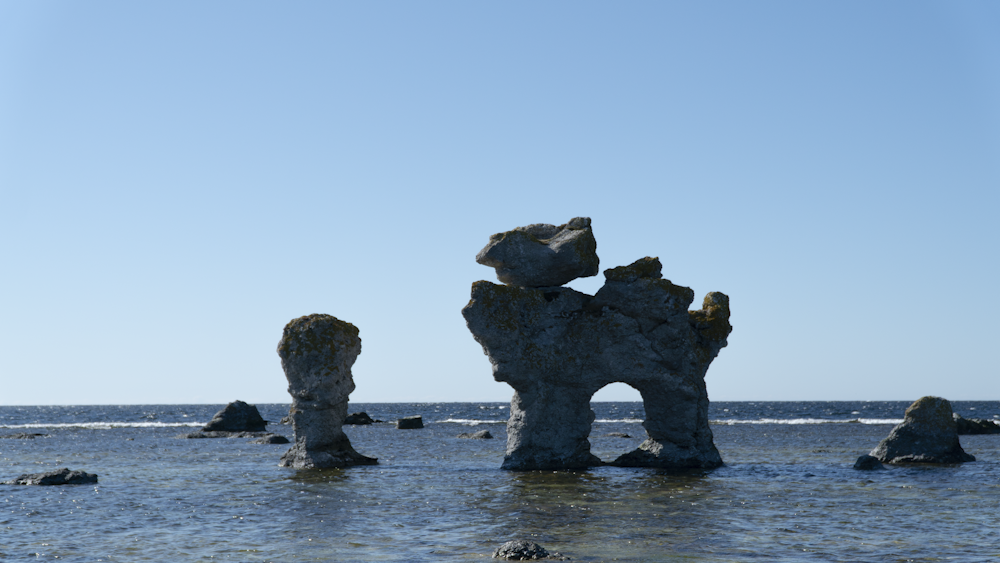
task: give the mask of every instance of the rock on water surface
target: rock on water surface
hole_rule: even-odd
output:
[[[988,419],[974,418],[965,418],[955,412],[954,417],[959,435],[1000,434],[1000,425],[993,421]]]
[[[512,540],[503,544],[495,550],[492,556],[494,558],[513,560],[537,560],[544,559],[565,560],[569,559],[556,552],[549,552],[537,543],[526,540]]]
[[[489,244],[475,257],[478,263],[495,268],[498,280],[507,284],[525,287],[559,286],[580,277],[595,276],[598,272],[599,261],[596,252],[596,241],[592,232],[589,218],[577,217],[562,225],[534,224],[491,236]]]
[[[57,470],[43,473],[31,474],[24,474],[12,480],[2,483],[9,485],[28,485],[47,486],[64,485],[87,484],[94,484],[98,483],[98,475],[80,471],[72,471],[67,468]]]
[[[265,432],[266,422],[261,416],[256,406],[238,400],[228,404],[221,410],[215,414],[211,421],[202,428],[202,432]]]
[[[708,399],[704,378],[710,363],[726,344],[730,331],[728,297],[721,293],[708,293],[700,310],[687,310],[695,295],[692,290],[662,279],[659,259],[646,257],[628,266],[605,270],[606,283],[594,297],[565,287],[521,287],[480,281],[473,284],[471,302],[462,310],[469,329],[492,361],[494,380],[508,383],[516,390],[511,403],[507,449],[502,468],[518,470],[578,468],[603,464],[591,451],[588,437],[595,417],[589,403],[594,393],[612,382],[624,382],[641,392],[647,418],[643,424],[649,437],[638,449],[620,456],[613,465],[674,469],[711,468],[723,465],[708,424]],[[508,257],[507,268],[517,270],[517,261]],[[584,218],[570,221],[589,226],[590,220]],[[480,257],[496,243],[496,234]]]
[[[300,468],[321,468],[376,464],[378,460],[361,455],[354,450],[342,428],[347,412],[349,395],[355,388],[351,368],[361,351],[361,342],[358,329],[353,325],[326,314],[314,314],[295,319],[287,324],[277,349],[289,385],[288,390],[292,398],[290,413],[295,435],[295,443],[281,458],[280,466]]]
[[[397,420],[396,425],[396,429],[420,429],[424,428],[422,420],[422,416],[418,415],[413,416],[404,417]]]
[[[904,421],[892,429],[888,437],[884,439],[869,454],[882,462],[891,464],[906,463],[929,463],[948,464],[975,461],[974,456],[965,453],[959,442],[957,427],[950,402],[940,397],[927,396],[919,399],[909,406],[905,412]]]

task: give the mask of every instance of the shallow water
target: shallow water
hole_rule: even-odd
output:
[[[0,561],[488,561],[497,544],[523,537],[581,561],[1000,561],[1000,436],[962,436],[962,446],[978,460],[958,466],[893,468],[877,472],[853,471],[852,462],[886,435],[906,407],[905,403],[716,403],[711,407],[715,440],[727,465],[714,471],[675,475],[652,470],[603,467],[578,472],[502,472],[506,407],[501,404],[385,404],[351,405],[385,421],[420,413],[428,426],[422,430],[397,431],[390,423],[346,428],[357,451],[380,459],[378,466],[306,471],[278,468],[277,461],[288,445],[252,445],[245,439],[185,440],[176,437],[204,423],[221,405],[66,407],[0,407],[0,433],[45,432],[51,437],[28,440],[0,439],[0,480],[65,466],[100,474],[97,486],[31,487],[0,486]],[[594,453],[607,461],[635,447],[643,438],[641,403],[594,403],[597,418],[591,436]],[[964,416],[1000,417],[999,402],[954,403]],[[457,433],[486,428],[495,440],[457,439]],[[266,419],[278,420],[287,405],[259,405]],[[291,437],[290,427],[272,424],[270,429]],[[612,432],[628,433],[632,438],[607,436]]]

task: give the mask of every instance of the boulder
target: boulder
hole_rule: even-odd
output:
[[[909,406],[905,412],[904,421],[892,429],[889,435],[878,444],[869,454],[884,463],[896,464],[903,463],[925,463],[948,464],[976,461],[974,456],[965,453],[959,442],[957,427],[950,402],[940,397],[927,396],[919,399]]]
[[[378,460],[361,455],[355,451],[342,428],[347,412],[349,395],[355,388],[351,368],[361,351],[360,331],[353,325],[326,314],[314,314],[292,320],[285,327],[277,349],[288,384],[288,391],[293,399],[290,414],[295,435],[295,444],[281,457],[280,466],[299,468],[321,468],[376,464]]]
[[[1000,434],[1000,426],[994,421],[988,419],[974,418],[967,419],[956,413],[953,414],[956,424],[958,435],[998,434]]]
[[[422,416],[417,415],[415,416],[404,417],[397,420],[396,427],[398,429],[420,429],[424,428],[422,420]]]
[[[487,245],[477,255],[476,262],[495,268],[498,279],[505,284],[523,287],[537,287],[560,286],[577,278],[593,276],[598,273],[599,260],[596,253],[596,241],[592,231],[590,218],[577,217],[562,225],[534,224],[493,235]]]
[[[285,437],[280,435],[274,434],[269,434],[264,436],[251,440],[247,443],[254,444],[268,445],[271,444],[287,444],[291,442]]]
[[[550,552],[538,544],[527,540],[513,540],[505,543],[498,547],[494,552],[492,556],[494,558],[513,560],[538,560],[542,559],[563,560],[570,560],[556,552]]]
[[[637,449],[619,457],[613,465],[673,469],[712,468],[723,465],[708,424],[708,397],[704,379],[710,364],[727,342],[731,329],[728,297],[721,293],[708,293],[700,310],[687,310],[694,298],[694,291],[662,279],[659,259],[646,257],[628,266],[605,270],[606,284],[593,296],[563,287],[540,288],[504,286],[482,281],[473,283],[471,301],[462,311],[469,329],[491,360],[494,380],[509,383],[516,390],[511,405],[506,456],[502,468],[515,470],[566,469],[602,465],[602,461],[591,453],[588,437],[595,417],[589,401],[598,390],[613,382],[625,382],[640,391],[646,411],[645,427],[648,437]]]
[[[458,438],[469,439],[492,439],[494,438],[491,433],[487,430],[476,431],[478,432],[468,433],[461,433],[457,435]]]
[[[351,413],[345,418],[344,424],[349,425],[370,425],[376,422],[380,422],[373,419],[365,412]]]
[[[237,400],[226,405],[223,409],[216,413],[209,423],[202,428],[202,432],[264,432],[267,423],[261,416],[256,406]]]
[[[882,463],[878,458],[866,454],[859,457],[853,467],[856,470],[884,470],[885,468]]]
[[[94,484],[98,483],[98,475],[80,471],[72,471],[67,468],[57,470],[48,472],[33,474],[23,474],[16,478],[2,483],[8,485],[29,485],[48,486],[61,485]]]
[[[616,432],[612,432],[605,435],[608,437],[623,438],[631,438],[631,435],[627,434],[628,433]]]

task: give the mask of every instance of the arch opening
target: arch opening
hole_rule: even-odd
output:
[[[595,416],[590,433],[591,453],[606,463],[616,460],[621,455],[634,450],[648,437],[643,425],[646,417],[643,399],[639,391],[629,384],[622,382],[615,382],[604,386],[593,395],[590,401],[590,406]]]

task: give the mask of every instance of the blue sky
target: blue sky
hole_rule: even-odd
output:
[[[492,380],[489,364],[460,315],[473,281],[496,277],[473,259],[492,234],[525,224],[591,216],[603,269],[658,255],[666,278],[697,291],[730,294],[735,329],[706,379],[712,400],[910,400],[929,393],[955,399],[1000,399],[996,358],[1000,224],[1000,5],[992,2],[631,2],[364,2],[0,2],[0,404],[288,402],[276,347],[285,322],[308,313],[329,313],[359,326],[364,349],[354,367],[355,401],[507,401],[512,389]],[[599,393],[599,400],[633,400],[638,395],[620,383]],[[604,280],[601,274],[569,285],[593,294]]]

